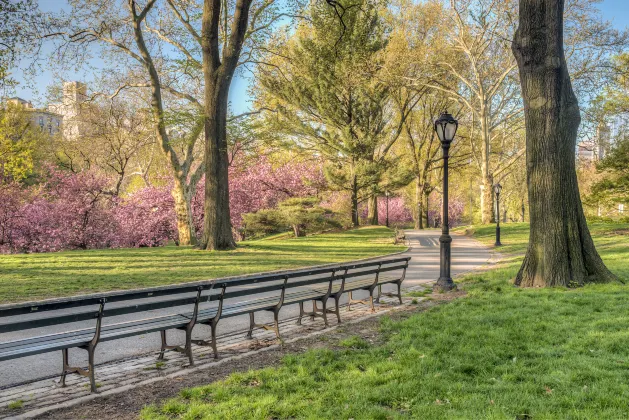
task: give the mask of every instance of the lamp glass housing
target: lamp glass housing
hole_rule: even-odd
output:
[[[501,184],[495,184],[494,187],[494,191],[496,194],[500,194],[502,189],[502,188]]]
[[[449,143],[453,140],[457,130],[458,126],[458,121],[450,114],[446,111],[435,121],[434,126],[436,132],[441,142]]]

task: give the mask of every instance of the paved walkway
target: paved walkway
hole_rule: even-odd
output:
[[[412,248],[405,254],[412,257],[403,288],[415,288],[436,280],[439,274],[439,242],[440,230],[426,230],[424,231],[407,231],[406,235]],[[46,377],[56,377],[61,370],[61,356],[59,351],[0,363],[0,386],[7,386]],[[96,357],[97,365],[117,360],[139,358],[155,352],[160,347],[159,334],[155,333],[148,335],[102,343],[98,345]],[[473,239],[460,235],[453,235],[452,252],[452,276],[474,269],[486,263],[490,257],[489,250]],[[248,328],[248,316],[242,316],[227,319],[219,323],[218,335],[225,335]],[[71,365],[83,366],[87,364],[85,351],[70,350]],[[283,307],[280,318],[285,321],[293,319],[298,313],[298,305]],[[209,329],[199,324],[195,329],[195,336],[201,338],[209,336]],[[182,342],[183,335],[178,331],[169,331],[169,342]],[[21,338],[20,333],[3,335],[2,342]],[[31,330],[27,332],[28,336],[43,333],[55,333],[49,326],[45,331]],[[0,397],[10,391],[10,389],[0,390]],[[265,321],[265,314],[259,314],[259,321]],[[152,311],[151,315],[159,315],[160,311]],[[169,309],[161,311],[167,313]]]
[[[410,230],[405,232],[412,248],[406,253],[412,257],[404,284],[406,288],[434,281],[439,277],[439,267],[440,251],[439,242],[440,230],[431,229],[429,230]],[[455,276],[482,266],[490,259],[491,251],[475,239],[463,235],[452,234],[453,239],[451,253],[452,264],[451,269],[451,276]]]

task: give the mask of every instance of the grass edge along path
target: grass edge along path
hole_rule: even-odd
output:
[[[240,242],[237,249],[230,251],[209,252],[187,247],[168,246],[151,248],[68,251],[53,253],[0,255],[0,303],[17,302],[116,290],[132,289],[196,281],[208,279],[343,262],[386,255],[404,250],[406,246],[394,244],[394,231],[385,227],[374,226],[298,238],[261,240]]]
[[[385,317],[381,323],[382,345],[373,345],[358,339],[339,344],[344,350],[320,349],[285,358],[279,367],[234,374],[223,381],[182,391],[179,397],[145,408],[142,414],[143,419],[211,419],[322,418],[541,419],[629,418],[629,315],[627,311],[627,287],[619,283],[590,285],[575,289],[518,289],[510,283],[519,265],[524,247],[519,245],[506,254],[506,262],[494,270],[470,274],[457,281],[468,295],[396,323]],[[607,264],[619,277],[629,280],[629,246],[627,225],[593,225],[592,229],[599,251]],[[504,243],[514,242],[521,225],[505,225],[503,229]],[[475,231],[481,242],[490,240],[490,226]]]

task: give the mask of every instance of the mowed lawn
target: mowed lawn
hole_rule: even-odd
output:
[[[372,345],[359,339],[336,343],[342,350],[321,349],[285,358],[279,367],[232,375],[224,381],[183,391],[179,397],[144,409],[143,419],[266,419],[270,418],[383,419],[409,418],[430,419],[629,419],[629,287],[620,283],[588,286],[576,289],[518,289],[510,283],[517,270],[526,241],[526,225],[508,224],[503,227],[503,252],[508,252],[506,265],[488,272],[472,274],[457,280],[467,296],[396,322],[384,317],[380,325],[386,344]],[[600,251],[611,270],[629,282],[629,225],[592,225]],[[475,230],[481,241],[493,242],[491,227]]]
[[[164,285],[243,274],[347,261],[403,251],[404,246],[394,244],[394,232],[384,227],[366,227],[353,230],[296,238],[272,239],[242,242],[236,250],[225,252],[207,252],[188,247],[171,246],[151,248],[93,250],[35,254],[0,255],[0,303],[33,300],[86,293]]]

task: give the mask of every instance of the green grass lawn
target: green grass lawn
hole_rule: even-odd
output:
[[[163,285],[250,273],[346,261],[392,253],[403,250],[405,246],[393,245],[393,231],[383,227],[366,227],[354,230],[311,236],[302,238],[249,241],[240,243],[237,250],[226,252],[210,252],[197,250],[191,247],[170,246],[153,248],[75,251],[35,254],[0,255],[0,303],[31,300],[96,292]]]
[[[183,391],[179,397],[143,410],[144,419],[191,419],[214,418],[237,419],[300,418],[317,419],[321,418],[520,419],[629,419],[629,319],[627,286],[621,284],[593,285],[575,289],[518,289],[509,282],[516,274],[526,243],[526,225],[508,224],[502,229],[506,264],[494,270],[470,275],[457,281],[469,293],[465,297],[397,322],[384,318],[380,326],[385,344],[372,346],[362,341],[343,350],[313,350],[301,355],[286,357],[279,367],[232,375],[225,381]],[[629,226],[596,224],[591,227],[600,252],[611,269],[623,279],[629,280]],[[481,241],[492,243],[492,227],[475,230]]]

